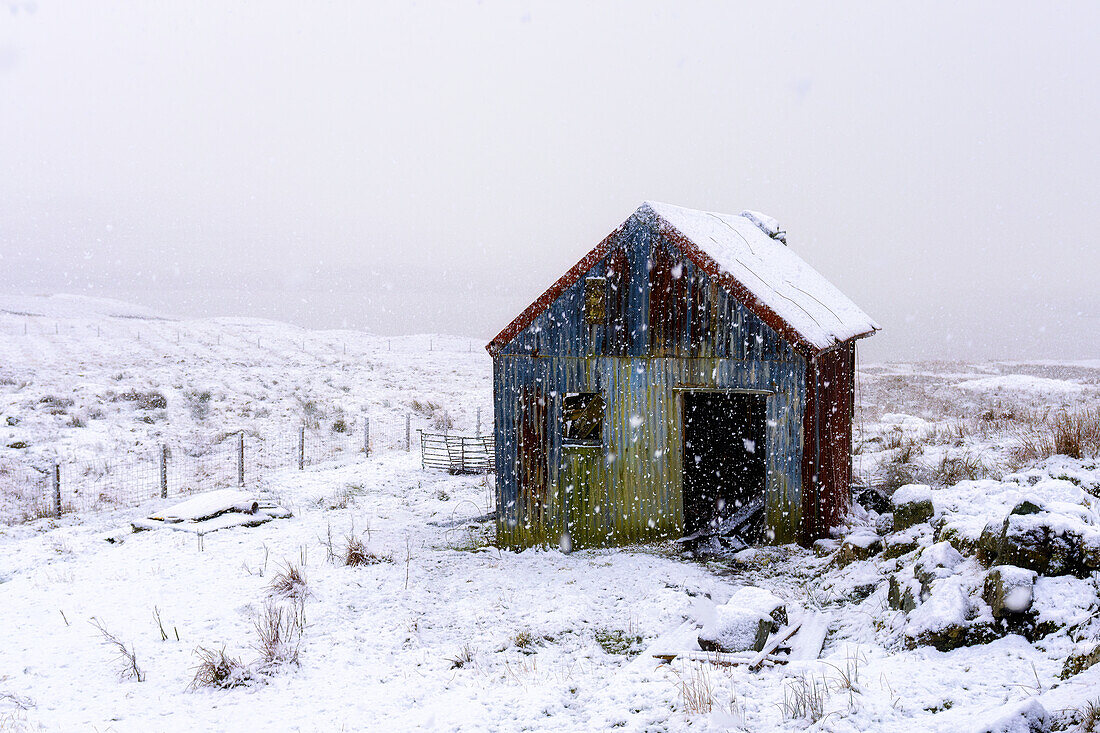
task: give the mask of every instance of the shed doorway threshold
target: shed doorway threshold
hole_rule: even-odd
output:
[[[760,533],[760,524],[763,518],[764,500],[763,496],[757,496],[741,507],[732,515],[715,526],[709,526],[675,541],[682,544],[694,543],[710,538],[719,538],[735,551],[748,548],[754,544]]]

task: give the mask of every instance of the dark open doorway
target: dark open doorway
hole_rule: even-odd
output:
[[[766,395],[715,391],[688,391],[683,394],[683,495],[685,536],[713,528],[743,507],[763,499],[766,473],[765,456]]]

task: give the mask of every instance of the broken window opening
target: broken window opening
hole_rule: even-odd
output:
[[[564,396],[562,406],[562,445],[600,445],[602,441],[604,401],[599,393],[572,393]]]

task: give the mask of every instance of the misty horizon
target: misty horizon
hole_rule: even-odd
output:
[[[1091,211],[1098,190],[1096,54],[1090,37],[1100,13],[1094,6],[947,5],[910,12],[851,3],[846,12],[800,7],[739,9],[705,4],[572,5],[266,6],[155,8],[135,3],[99,7],[7,1],[0,14],[0,177],[0,292],[19,294],[66,292],[127,300],[179,317],[240,315],[270,318],[312,328],[354,328],[384,335],[437,332],[488,340],[648,198],[727,214],[755,208],[779,219],[793,249],[882,325],[882,333],[860,343],[864,360],[1086,358],[1100,356],[1100,270]]]

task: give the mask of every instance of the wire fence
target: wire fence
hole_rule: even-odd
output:
[[[211,437],[209,442],[187,446],[167,444],[111,458],[86,460],[61,460],[43,465],[0,463],[0,521],[11,524],[72,512],[92,512],[133,505],[155,498],[168,498],[217,489],[248,486],[276,471],[361,460],[378,453],[398,451],[421,451],[419,433],[432,427],[430,419],[417,415],[375,417],[365,416],[356,430],[335,430],[303,427],[294,432],[266,435],[251,431],[224,432]]]

